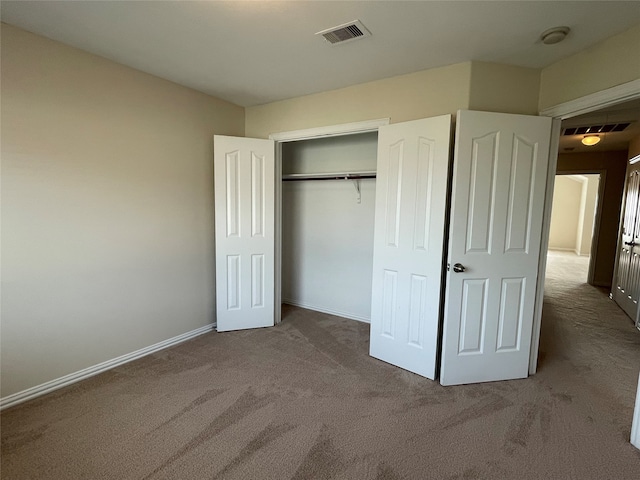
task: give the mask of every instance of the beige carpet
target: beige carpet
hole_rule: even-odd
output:
[[[368,325],[289,307],[282,324],[274,328],[221,334],[211,333],[2,413],[2,479],[405,479],[640,479],[640,452],[628,443],[640,358],[640,333],[603,292],[585,284],[585,259],[553,253],[551,259],[543,325],[541,368],[536,376],[522,380],[446,388],[368,357]]]

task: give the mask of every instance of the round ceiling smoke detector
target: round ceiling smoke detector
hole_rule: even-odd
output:
[[[556,44],[564,40],[570,31],[570,28],[565,26],[551,28],[545,31],[541,34],[540,39],[544,44],[549,45]]]

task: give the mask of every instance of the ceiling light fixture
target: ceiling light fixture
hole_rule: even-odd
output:
[[[601,139],[599,136],[595,135],[591,135],[583,137],[582,142],[585,146],[593,146],[599,143]]]
[[[549,45],[556,44],[564,40],[570,31],[570,28],[565,26],[560,26],[551,28],[545,31],[540,35],[540,39],[544,44]]]

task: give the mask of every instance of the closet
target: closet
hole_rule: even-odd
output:
[[[361,321],[370,322],[377,146],[377,132],[364,133],[282,143],[282,301],[285,303]]]
[[[370,317],[370,355],[386,362],[433,379],[439,375],[442,385],[521,378],[528,376],[536,297],[542,286],[538,280],[551,125],[550,118],[485,112],[457,111],[454,152],[451,156],[451,114],[404,122],[374,121],[275,134],[269,140],[214,136],[217,331],[273,326],[280,321],[281,301],[365,321]]]
[[[636,163],[629,167],[627,177],[624,214],[621,227],[618,250],[618,256],[616,270],[615,286],[612,295],[614,300],[640,328],[640,322],[638,318],[638,302],[640,298],[640,164]]]

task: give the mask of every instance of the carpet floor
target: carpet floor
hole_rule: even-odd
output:
[[[283,323],[271,329],[207,334],[3,412],[1,416],[2,479],[150,479],[494,479],[640,479],[640,452],[628,443],[640,361],[640,333],[602,290],[586,285],[586,260],[577,256],[551,252],[542,327],[539,373],[529,379],[451,387],[446,387],[368,357],[368,324],[286,306]]]

